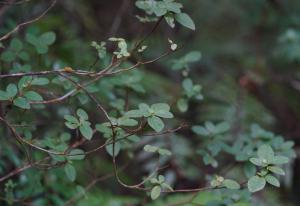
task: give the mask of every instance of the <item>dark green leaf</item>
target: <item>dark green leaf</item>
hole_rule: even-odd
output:
[[[74,167],[75,166],[73,166],[70,164],[66,164],[64,168],[64,170],[66,175],[69,179],[69,180],[73,182],[74,180],[75,182],[76,176],[76,171]]]
[[[30,109],[30,105],[26,98],[22,97],[19,97],[15,99],[13,103],[14,105],[23,109]]]

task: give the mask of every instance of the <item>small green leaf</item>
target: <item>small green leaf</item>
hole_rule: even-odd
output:
[[[118,155],[121,149],[121,147],[120,142],[115,142],[115,146],[114,144],[115,148],[115,151],[114,152],[116,157]],[[113,156],[113,144],[110,144],[105,147],[107,152],[112,156]]]
[[[270,162],[270,164],[280,165],[281,164],[285,164],[289,162],[289,159],[287,157],[281,156],[276,156],[272,158]]]
[[[263,189],[265,187],[266,181],[265,179],[256,175],[252,177],[248,180],[248,187],[249,191],[253,193]]]
[[[79,124],[79,122],[77,118],[71,115],[66,115],[65,114],[64,119],[71,123],[78,124]]]
[[[280,187],[280,183],[277,179],[277,178],[271,175],[267,175],[265,178],[266,181],[270,184],[276,187]]]
[[[170,191],[174,191],[172,187],[168,184],[166,183],[162,183],[161,186],[166,189]]]
[[[43,44],[50,45],[54,43],[56,38],[56,36],[54,32],[47,32],[43,34],[42,34],[39,39]]]
[[[4,51],[1,55],[1,59],[6,62],[11,62],[16,58],[16,54],[12,51],[8,50],[6,51]]]
[[[236,189],[234,190],[240,189],[240,184],[237,182],[233,180],[229,179],[225,179],[223,182],[223,184],[226,188],[231,189]]]
[[[71,151],[67,157],[69,160],[81,160],[85,158],[85,152],[83,150],[79,149],[75,149],[71,150]]]
[[[77,111],[77,115],[79,116],[81,120],[88,120],[88,115],[84,110],[79,108]]]
[[[43,85],[47,85],[49,82],[50,81],[46,78],[34,78],[31,83],[33,85],[38,85],[42,86]]]
[[[157,199],[160,195],[161,191],[161,187],[157,185],[158,186],[153,187],[151,191],[151,199],[153,200]]]
[[[190,63],[192,62],[196,62],[200,60],[201,58],[201,52],[197,51],[192,51],[190,52],[184,56],[185,63],[186,62]]]
[[[75,166],[73,166],[70,164],[66,164],[64,168],[64,170],[66,175],[69,179],[69,180],[73,182],[74,180],[75,182],[76,176],[76,171],[74,167]]]
[[[157,103],[152,105],[151,106],[151,110],[152,108],[155,112],[158,111],[169,111],[170,110],[170,106],[168,104],[164,103]]]
[[[153,152],[151,153],[157,152],[159,148],[155,146],[149,145],[145,145],[144,147],[144,151],[149,152]]]
[[[193,88],[193,83],[191,79],[189,78],[187,78],[183,80],[182,85],[182,86],[186,92],[188,92],[192,90]]]
[[[9,100],[10,98],[7,94],[7,93],[1,90],[0,91],[0,101]]]
[[[257,158],[250,158],[250,162],[254,164],[255,165],[259,166],[263,166],[264,164],[261,159]]]
[[[272,146],[267,145],[263,145],[259,147],[257,153],[259,158],[260,157],[262,159],[264,159],[268,161],[269,163],[274,157],[274,152],[272,148],[270,147]]]
[[[151,114],[149,112],[150,108],[147,104],[143,103],[140,103],[142,104],[139,104],[139,108],[140,112],[144,115],[142,116],[146,116],[146,117]]]
[[[31,85],[32,79],[32,77],[30,76],[25,76],[23,77],[19,80],[18,85],[19,90],[21,90],[22,92],[23,88],[30,86],[28,85]]]
[[[119,118],[118,121],[118,125],[127,126],[134,126],[138,124],[138,122],[136,120],[124,117],[123,118]]]
[[[21,51],[23,47],[23,43],[18,39],[13,39],[10,43],[10,48],[14,50],[16,52],[17,52]]]
[[[173,118],[174,117],[172,113],[168,111],[160,110],[158,111],[157,112],[156,110],[155,115],[163,118]]]
[[[13,102],[14,105],[23,109],[30,109],[30,105],[26,98],[22,97],[17,97],[19,98],[16,98]]]
[[[160,118],[155,116],[152,116],[148,118],[147,121],[150,127],[156,131],[157,132],[158,132],[162,131],[164,127],[164,123],[163,122]]]
[[[272,172],[276,174],[283,175],[285,175],[285,173],[283,169],[279,167],[273,166],[268,166],[267,169]]]
[[[17,86],[16,85],[11,83],[11,84],[8,85],[6,89],[6,94],[10,97],[8,98],[12,98],[15,97],[18,92]]]
[[[182,98],[180,98],[177,102],[177,108],[178,108],[180,112],[186,112],[188,109],[188,103],[186,99]]]
[[[37,92],[31,91],[27,91],[29,92],[25,92],[24,95],[29,101],[42,101],[43,99],[41,95],[40,96]]]
[[[175,18],[177,22],[186,27],[192,30],[195,30],[195,25],[193,21],[188,14],[184,13],[177,13],[179,14],[175,14]]]
[[[205,127],[196,125],[197,126],[193,126],[192,128],[192,131],[196,134],[205,136],[209,136],[210,134],[210,133]]]
[[[126,111],[125,116],[130,117],[139,118],[137,117],[142,117],[143,115],[143,113],[139,110],[131,110],[127,112]]]
[[[93,135],[93,131],[91,127],[90,126],[89,122],[83,122],[82,125],[79,126],[79,129],[81,133],[86,139],[91,140],[91,139]]]
[[[163,149],[159,148],[158,151],[159,154],[163,156],[168,156],[172,155],[171,151],[166,149]]]

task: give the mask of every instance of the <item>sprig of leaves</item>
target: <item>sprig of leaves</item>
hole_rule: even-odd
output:
[[[174,20],[175,21],[184,26],[192,30],[195,30],[195,25],[193,21],[188,14],[182,12],[181,10],[184,6],[180,3],[176,2],[173,0],[163,0],[159,1],[147,0],[138,0],[140,1],[136,1],[136,6],[140,9],[144,10],[148,15],[154,15],[158,17],[164,16],[165,21],[166,21],[171,28],[172,28],[176,27],[175,26]]]
[[[134,118],[142,117],[146,117],[148,125],[157,132],[158,132],[162,131],[164,127],[164,123],[161,118],[172,118],[174,117],[172,113],[170,111],[170,107],[168,104],[162,103],[157,103],[150,106],[144,103],[140,103],[142,104],[139,104],[139,109],[135,110],[128,111],[125,115],[126,116]]]
[[[272,174],[284,175],[285,173],[283,169],[277,166],[278,165],[287,164],[289,160],[290,159],[284,156],[276,155],[275,154],[271,146],[267,145],[263,145],[258,148],[257,155],[257,157],[250,158],[250,162],[255,165],[259,167],[260,167],[260,169],[256,174],[255,176],[251,177],[248,181],[248,188],[250,192],[256,192],[261,190],[265,187],[266,183],[266,182],[274,186],[279,187],[280,187],[280,183],[279,180]]]
[[[154,200],[158,198],[161,194],[161,192],[164,190],[162,189],[166,189],[170,191],[173,191],[173,189],[170,185],[165,182],[165,177],[161,175],[160,175],[156,178],[152,178],[151,177],[150,182],[153,186],[150,193],[151,199]]]
[[[64,118],[66,120],[65,124],[68,128],[72,129],[76,129],[78,128],[80,132],[86,139],[91,140],[91,139],[93,136],[93,129],[91,128],[91,124],[88,120],[88,115],[84,110],[79,108],[76,112],[77,116],[77,117],[70,115],[65,115]]]

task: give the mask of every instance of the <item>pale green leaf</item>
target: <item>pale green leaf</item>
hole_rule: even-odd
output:
[[[148,118],[147,121],[150,127],[156,131],[157,132],[158,132],[162,131],[164,127],[164,123],[163,122],[160,118],[155,116],[152,116]]]
[[[195,30],[195,25],[193,21],[188,14],[184,13],[177,13],[179,14],[175,14],[175,18],[177,22],[186,27],[192,30]]]
[[[256,175],[252,177],[248,180],[248,187],[249,191],[253,193],[263,189],[265,187],[266,181],[265,179]]]

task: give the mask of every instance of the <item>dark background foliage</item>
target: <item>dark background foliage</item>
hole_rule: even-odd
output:
[[[218,122],[225,121],[230,123],[229,139],[234,142],[238,137],[249,133],[252,124],[257,123],[262,127],[295,142],[295,149],[299,149],[300,141],[300,79],[299,67],[300,59],[300,2],[296,0],[192,0],[183,2],[186,12],[193,18],[197,30],[193,32],[177,25],[173,30],[164,21],[146,41],[150,48],[145,55],[146,59],[153,59],[166,49],[168,37],[183,47],[178,51],[155,63],[141,67],[142,78],[141,84],[148,93],[130,93],[130,107],[134,108],[140,102],[168,102],[177,112],[177,119],[168,124],[169,128],[183,122],[193,126],[208,121]],[[44,59],[37,55],[31,58],[30,63],[33,68],[48,68],[48,63],[82,69],[88,68],[94,61],[96,54],[90,46],[91,41],[103,41],[113,36],[125,38],[131,44],[143,33],[149,32],[154,24],[141,24],[134,15],[144,13],[135,7],[134,2],[129,0],[75,0],[60,0],[45,17],[33,24],[20,29],[17,36],[23,39],[27,31],[36,31],[40,33],[51,31],[56,32],[56,40]],[[164,140],[153,140],[148,137],[135,147],[135,158],[131,164],[121,175],[128,182],[133,183],[148,172],[155,162],[151,156],[146,156],[139,149],[143,143],[154,142],[164,145],[176,152],[172,158],[168,160],[168,167],[164,174],[176,188],[192,188],[205,184],[204,174],[213,174],[222,170],[203,166],[201,156],[195,154],[196,147],[203,143],[188,129],[182,129],[174,135],[170,134]],[[72,197],[75,193],[73,184],[64,180],[66,175],[59,168],[43,171],[33,168],[25,172],[25,176],[38,184],[28,185],[20,181],[19,189],[25,197],[32,192],[36,196],[30,196],[32,200],[47,196],[47,202],[41,202],[40,205],[58,205]],[[112,177],[96,184],[87,194],[87,198],[78,201],[78,205],[123,205],[148,204],[142,192],[133,191],[120,187]],[[280,189],[269,189],[255,197],[253,205],[299,205],[300,181],[300,160],[296,158],[286,167],[288,173],[283,185]],[[182,73],[172,69],[173,60],[181,57],[190,51],[201,51],[201,60],[190,65],[190,76],[193,81],[202,85],[203,101],[191,101],[187,113],[181,113],[176,110],[176,100],[181,94]],[[9,5],[15,1],[0,1],[0,33],[5,34],[18,23],[38,15],[49,5],[49,1],[32,1]],[[78,185],[86,186],[94,177],[112,171],[110,156],[104,151],[99,151],[76,165],[78,172]],[[59,134],[64,127],[63,122],[58,114],[69,107],[74,112],[76,108],[74,99],[64,103],[59,108],[54,105],[47,107],[48,114],[37,113],[36,124],[38,134],[47,135]],[[22,149],[12,145],[14,141],[2,131],[0,153],[2,166],[1,176],[22,165]],[[126,97],[126,91],[116,86],[113,91],[107,85],[110,79],[100,85],[99,97],[104,99],[106,105]],[[100,122],[105,118],[95,112],[94,104],[88,104],[85,108],[89,112],[91,121]],[[220,167],[224,170],[235,160],[231,157],[221,156],[219,160]],[[125,154],[118,157],[120,165],[124,164],[129,160]],[[168,200],[162,201],[151,205],[167,205]],[[0,194],[4,193],[4,183],[0,183]],[[54,126],[58,131],[44,132]],[[0,84],[3,89],[7,83],[0,79]],[[108,51],[113,52],[114,46],[108,45]],[[2,63],[0,72],[5,73],[5,67]],[[89,149],[94,145],[87,145],[83,149]],[[182,199],[180,194],[171,197]],[[238,171],[233,171],[232,176],[238,175]],[[56,179],[56,184],[51,183],[52,178]],[[93,143],[101,142],[98,137]],[[113,94],[116,98],[112,99],[108,96]],[[129,58],[129,62],[134,63],[134,59]],[[56,175],[51,174],[54,169]],[[46,174],[47,178],[40,178]],[[45,187],[40,191],[38,187]],[[0,131],[4,130],[1,124]]]

